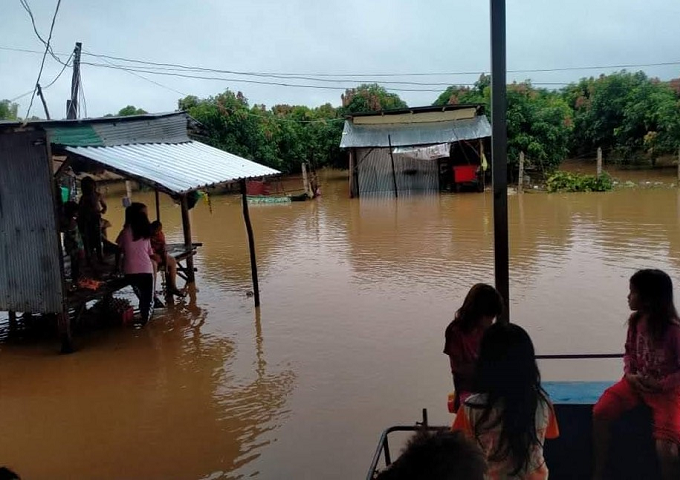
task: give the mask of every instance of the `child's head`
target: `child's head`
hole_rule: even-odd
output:
[[[673,299],[673,286],[671,278],[663,271],[656,269],[644,269],[636,272],[630,279],[630,291],[628,297],[628,301],[630,309],[647,315],[649,328],[656,334],[661,334],[669,324],[678,318]]]
[[[84,177],[81,181],[81,189],[84,195],[85,194],[91,194],[95,192],[96,190],[96,184],[95,180],[91,177]]]
[[[455,320],[463,331],[468,331],[476,327],[480,326],[483,321],[489,322],[502,314],[504,306],[504,302],[499,292],[493,286],[486,284],[480,283],[474,285],[468,293],[461,307],[456,313]]]
[[[156,220],[151,223],[151,230],[152,234],[156,234],[162,231],[162,224],[160,221]]]
[[[487,465],[482,451],[474,444],[468,441],[461,432],[454,432],[446,430],[436,433],[420,432],[413,436],[400,456],[392,465],[377,476],[375,480],[482,480],[487,470]]]
[[[530,449],[538,443],[535,421],[539,400],[547,398],[541,386],[540,373],[536,361],[533,343],[527,332],[518,325],[497,323],[487,329],[482,339],[476,369],[476,391],[486,394],[488,399],[482,416],[477,425],[478,431],[490,427],[487,423],[494,409],[500,410],[501,431],[496,450],[490,454],[489,459],[493,461],[501,461],[511,458],[517,472],[528,464]]]
[[[73,201],[69,201],[64,204],[63,210],[64,212],[64,216],[69,219],[77,217],[79,209],[79,205],[75,202]]]

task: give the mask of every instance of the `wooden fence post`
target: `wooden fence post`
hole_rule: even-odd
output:
[[[241,188],[243,213],[248,239],[253,287],[255,307],[260,307],[259,279],[258,278],[255,247],[253,231],[249,212],[246,188],[246,179],[241,179]]]
[[[598,179],[602,174],[603,164],[603,159],[602,148],[598,146],[597,155],[597,175]]]
[[[183,228],[184,246],[187,251],[192,251],[192,236],[190,216],[187,194],[181,195],[181,213]],[[189,255],[186,260],[187,268],[187,283],[195,283],[195,278],[193,255]]]
[[[678,154],[678,166],[677,171],[678,187],[680,187],[680,149],[679,147]]]
[[[525,154],[522,150],[519,155],[519,166],[518,185],[517,189],[518,193],[523,193],[524,171]]]

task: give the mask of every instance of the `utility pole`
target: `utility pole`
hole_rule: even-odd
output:
[[[67,101],[67,119],[76,119],[78,116],[78,98],[80,78],[80,64],[82,44],[81,42],[76,42],[74,52],[72,81],[71,86],[71,99]]]
[[[42,89],[39,83],[36,86],[37,90],[37,94],[40,96],[44,109],[47,121],[51,119],[50,116],[46,101],[44,97]]]

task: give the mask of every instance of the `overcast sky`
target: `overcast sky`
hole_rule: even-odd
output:
[[[78,40],[86,52],[150,61],[238,71],[351,75],[355,74],[459,72],[481,72],[489,69],[489,8],[487,0],[193,0],[62,0],[52,39],[53,49],[65,60]],[[680,0],[568,0],[507,0],[508,69],[516,70],[604,65],[680,62]],[[319,105],[328,102],[338,106],[343,87],[356,85],[350,82],[332,83],[249,77],[254,80],[334,86],[336,90],[248,84],[230,80],[204,80],[145,74],[150,79],[170,88],[164,88],[120,70],[83,65],[82,74],[88,117],[114,112],[129,104],[154,112],[175,110],[180,92],[205,97],[227,89],[243,92],[251,103]],[[5,47],[39,50],[43,49],[19,0],[0,0],[0,98],[14,98],[32,89],[38,73],[41,55],[1,50]],[[612,70],[511,73],[508,78],[544,82],[566,82]],[[53,118],[63,118],[70,87],[70,69],[45,93]],[[46,39],[56,0],[29,0],[40,32]],[[401,80],[434,83],[471,83],[479,74],[469,75],[386,78],[391,81]],[[438,92],[397,92],[411,106],[432,104]],[[651,75],[666,79],[680,76],[680,64],[673,66],[641,68]],[[59,72],[62,66],[48,56],[40,84],[47,85]],[[444,90],[437,86],[391,85],[395,88]],[[31,95],[19,99],[21,117],[25,115]],[[43,116],[43,108],[36,99],[30,114]],[[83,61],[103,63],[100,59],[83,56]]]

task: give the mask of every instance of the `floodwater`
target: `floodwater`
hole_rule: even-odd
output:
[[[475,193],[426,197],[348,200],[346,173],[324,172],[321,198],[315,202],[251,206],[257,249],[262,297],[261,312],[254,310],[247,247],[239,197],[212,196],[212,214],[203,202],[192,211],[195,239],[204,243],[197,258],[199,291],[194,302],[188,300],[160,314],[143,330],[121,327],[77,336],[78,353],[60,357],[55,341],[5,341],[0,346],[0,464],[12,466],[27,479],[82,478],[198,479],[233,478],[347,479],[364,477],[381,430],[392,424],[413,424],[427,407],[432,423],[447,424],[446,397],[452,386],[446,357],[442,353],[444,328],[473,282],[493,282],[492,195]],[[540,354],[621,352],[625,334],[627,279],[639,267],[661,267],[680,281],[680,193],[672,188],[622,190],[603,194],[527,194],[509,197],[512,320],[528,328]],[[543,376],[549,380],[615,380],[621,371],[621,360],[541,361]],[[167,237],[181,240],[180,210],[164,197],[161,212]],[[674,182],[675,171],[653,172],[654,181]],[[123,217],[119,206],[108,216],[117,230]],[[153,195],[140,193],[134,198],[153,205]],[[109,192],[109,205],[121,205],[117,193]]]

